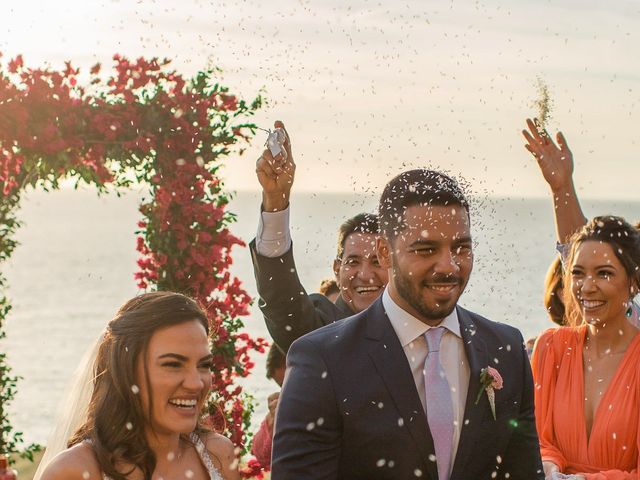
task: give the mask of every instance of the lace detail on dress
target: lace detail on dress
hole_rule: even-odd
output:
[[[189,436],[189,439],[193,444],[203,465],[207,471],[211,480],[224,480],[220,473],[214,465],[210,455],[205,445],[197,433],[192,432]],[[113,480],[104,473],[102,475],[102,480]],[[89,444],[92,442],[86,440]]]
[[[214,465],[208,450],[198,434],[192,432],[189,436],[189,438],[193,443],[199,456],[209,475],[211,480],[224,480],[222,476],[219,472]]]

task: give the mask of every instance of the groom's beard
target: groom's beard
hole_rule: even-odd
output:
[[[430,320],[441,320],[451,314],[455,307],[459,298],[467,284],[462,277],[454,276],[437,275],[433,276],[429,282],[424,281],[417,285],[413,277],[404,275],[394,264],[393,273],[397,292],[405,301],[425,319]],[[439,302],[432,298],[428,303],[425,299],[424,291],[428,291],[428,284],[432,282],[435,283],[457,283],[459,288],[458,294],[452,295],[450,299],[443,302]]]

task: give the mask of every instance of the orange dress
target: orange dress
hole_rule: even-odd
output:
[[[640,439],[640,334],[636,335],[624,355],[596,411],[589,440],[587,436],[584,412],[583,346],[588,327],[580,326],[575,328],[565,327],[547,330],[537,340],[532,357],[532,366],[535,385],[535,403],[536,425],[539,436],[543,461],[552,461],[565,474],[580,473],[590,480],[638,480]]]

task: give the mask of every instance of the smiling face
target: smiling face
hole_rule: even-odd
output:
[[[472,243],[470,234],[469,217],[465,209],[459,206],[429,206],[415,205],[407,208],[404,217],[404,230],[398,233],[393,239],[381,238],[378,242],[378,255],[383,265],[392,271],[389,283],[389,293],[394,301],[407,312],[429,325],[437,325],[453,310],[469,279],[473,265]]]
[[[377,235],[366,233],[352,233],[346,237],[342,258],[334,260],[334,271],[341,296],[355,313],[365,310],[376,300],[386,285],[388,278],[387,270],[379,264],[376,254],[376,241]]]
[[[573,263],[570,267],[570,275],[572,299],[577,306],[585,322],[594,325],[604,325],[611,322],[625,320],[625,313],[628,307],[628,302],[632,294],[632,283],[622,264],[616,256],[610,244],[593,240],[582,242],[576,249]]]
[[[158,434],[191,433],[195,428],[205,400],[211,387],[211,362],[212,358],[205,329],[201,323],[195,320],[157,330],[150,338],[146,355],[146,365],[150,390],[148,391],[145,379],[145,362],[138,361],[136,375],[144,410],[148,410],[150,402],[152,429]]]

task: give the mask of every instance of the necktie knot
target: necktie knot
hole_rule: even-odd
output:
[[[439,351],[441,339],[445,331],[445,327],[435,327],[427,330],[424,335],[427,343],[428,349],[428,353],[437,352]]]

